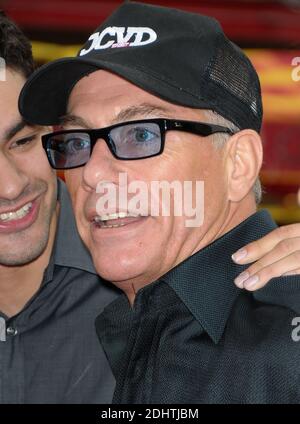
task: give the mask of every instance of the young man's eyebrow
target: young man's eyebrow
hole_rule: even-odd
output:
[[[14,136],[28,125],[24,120],[20,120],[15,124],[5,131],[4,136],[3,135],[4,140],[9,140],[14,137]]]

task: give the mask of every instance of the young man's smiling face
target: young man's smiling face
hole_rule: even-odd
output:
[[[49,237],[50,225],[55,213],[57,201],[57,189],[55,172],[50,167],[45,154],[42,148],[41,139],[42,128],[30,126],[23,122],[18,110],[18,97],[25,80],[21,73],[7,69],[6,74],[6,80],[0,82],[0,210],[0,266],[15,266],[27,264],[41,255],[46,248]]]
[[[227,203],[225,168],[222,150],[215,149],[209,137],[204,137],[177,131],[169,131],[166,136],[165,151],[160,156],[139,160],[130,161],[115,159],[102,139],[97,142],[90,159],[86,165],[80,168],[66,171],[65,178],[71,195],[79,232],[92,255],[96,268],[100,275],[124,288],[124,284],[131,284],[137,281],[142,286],[156,279],[212,240],[216,236],[227,213]],[[170,118],[194,121],[202,121],[201,111],[175,105],[162,100],[146,92],[114,74],[101,70],[81,79],[71,92],[68,107],[68,114],[73,117],[65,120],[64,129],[73,129],[81,127],[102,128],[116,123],[148,118]],[[118,188],[120,173],[127,173],[127,183],[140,179],[150,187],[151,181],[205,181],[205,214],[204,223],[201,227],[190,228],[185,225],[187,216],[174,216],[171,208],[171,216],[145,216],[125,221],[125,225],[109,228],[94,224],[94,219],[97,214],[96,205],[100,195],[96,193],[97,185],[102,181],[110,182]]]

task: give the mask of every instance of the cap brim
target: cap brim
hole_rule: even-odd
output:
[[[120,76],[138,86],[148,92],[173,103],[196,108],[204,108],[210,105],[194,94],[185,92],[179,87],[174,86],[160,78],[135,68],[128,67],[116,62],[73,57],[60,59],[42,66],[27,80],[21,92],[19,99],[19,109],[21,114],[27,122],[42,125],[54,125],[59,123],[59,118],[65,114],[67,110],[67,105],[69,96],[74,86],[80,79],[94,71],[101,69],[110,71]]]

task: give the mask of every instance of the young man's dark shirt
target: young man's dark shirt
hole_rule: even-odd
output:
[[[117,290],[101,281],[94,270],[90,256],[81,241],[77,232],[68,192],[63,182],[59,181],[59,193],[60,213],[55,243],[49,265],[45,271],[40,289],[36,294],[16,316],[8,318],[0,312],[1,327],[0,342],[0,403],[111,403],[115,381],[109,365],[97,338],[94,324],[96,316],[102,311],[104,307],[117,297]]]

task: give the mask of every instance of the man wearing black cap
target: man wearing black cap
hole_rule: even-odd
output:
[[[232,252],[268,233],[277,227],[266,211],[256,211],[259,194],[257,179],[262,161],[262,147],[259,133],[263,116],[259,81],[253,66],[241,51],[225,37],[218,23],[211,18],[170,9],[135,3],[125,3],[93,33],[76,58],[62,59],[41,68],[25,85],[19,103],[21,112],[28,121],[43,124],[61,124],[63,130],[43,136],[43,145],[53,168],[68,169],[66,179],[71,195],[79,233],[92,255],[95,266],[100,275],[123,290],[124,294],[106,308],[96,321],[97,331],[116,378],[115,403],[291,403],[300,401],[298,359],[300,346],[292,337],[292,320],[299,312],[299,276],[275,278],[268,287],[255,293],[238,289],[231,284],[240,271],[231,259]],[[139,213],[119,202],[113,210],[104,207],[102,186],[120,191],[124,188],[120,182],[120,174],[126,175],[128,183],[143,182],[152,196],[152,181],[204,183],[204,219],[199,226],[187,226],[187,214],[175,214],[175,202],[169,216],[152,214],[152,208],[145,208]],[[256,286],[257,277],[247,278],[247,287]],[[197,194],[194,183],[193,194]]]

